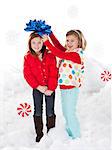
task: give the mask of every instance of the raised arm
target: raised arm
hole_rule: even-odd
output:
[[[53,31],[49,36],[51,40],[55,47],[56,47],[62,51],[66,51],[65,47],[62,46],[58,40],[53,33]]]
[[[74,62],[75,63],[81,64],[81,60],[79,54],[75,52],[64,52],[57,48],[52,45],[49,41],[50,40],[46,40],[44,43],[53,54],[58,57],[62,59],[70,60]]]

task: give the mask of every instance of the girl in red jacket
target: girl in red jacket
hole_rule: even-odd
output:
[[[23,71],[24,77],[31,88],[32,86],[33,91],[34,109],[34,121],[36,133],[37,134],[36,138],[36,142],[39,142],[40,140],[43,136],[43,126],[42,113],[43,99],[43,95],[45,95],[46,111],[46,121],[47,131],[48,133],[49,129],[55,127],[55,120],[56,116],[54,111],[55,95],[55,90],[57,86],[58,73],[56,65],[56,59],[54,55],[48,52],[45,45],[44,45],[41,37],[35,32],[34,32],[30,34],[28,45],[29,46],[29,50],[25,56],[24,57],[24,64]]]
[[[69,136],[73,139],[80,137],[80,125],[76,115],[76,106],[78,98],[79,92],[79,87],[81,86],[83,79],[84,70],[83,51],[85,49],[86,45],[86,41],[81,31],[79,30],[71,30],[67,32],[66,37],[66,42],[65,47],[62,46],[56,38],[52,32],[50,35],[50,37],[54,45],[52,45],[49,41],[47,36],[45,35],[43,35],[43,39],[44,43],[54,55],[62,59],[61,62],[59,69],[59,75],[58,84],[60,85],[61,93],[61,98],[63,115],[64,115],[66,123],[66,130]]]

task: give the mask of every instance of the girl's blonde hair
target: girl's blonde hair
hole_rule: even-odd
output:
[[[83,48],[81,49],[85,50],[87,43],[84,37],[84,36],[80,30],[71,30],[66,33],[66,37],[70,35],[75,35],[78,39],[79,44],[78,42],[78,48]]]

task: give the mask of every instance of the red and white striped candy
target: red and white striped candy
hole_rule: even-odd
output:
[[[112,79],[112,74],[108,71],[105,70],[102,74],[101,72],[101,79],[104,81],[108,81]]]
[[[21,117],[29,116],[29,115],[31,112],[31,106],[27,103],[26,102],[24,103],[22,105],[22,102],[19,106],[18,108],[17,106],[18,115],[23,116]]]

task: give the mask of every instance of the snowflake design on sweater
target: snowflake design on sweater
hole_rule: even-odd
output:
[[[29,105],[29,104],[25,102],[26,103],[22,103],[18,106],[20,107],[17,107],[18,116],[19,115],[22,117],[29,116],[29,115],[31,112],[31,105]]]
[[[108,81],[112,79],[112,75],[109,71],[105,70],[102,74],[101,72],[101,79],[104,81]]]

